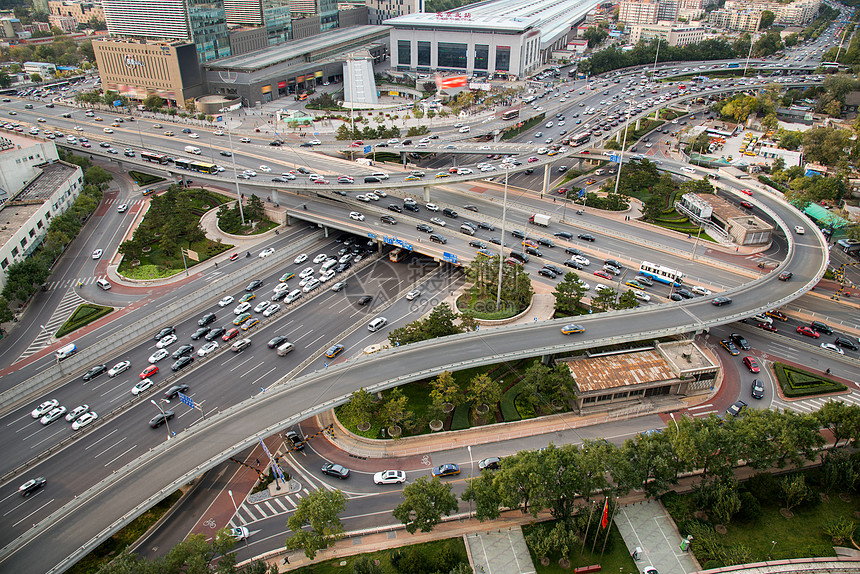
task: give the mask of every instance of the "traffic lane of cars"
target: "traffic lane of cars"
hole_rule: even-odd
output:
[[[831,352],[835,361],[838,355],[853,358],[860,358],[860,341],[856,336],[838,330],[838,325],[820,322],[816,322],[824,325],[827,329],[822,328],[807,321],[801,321],[792,317],[787,317],[787,321],[782,321],[776,318],[771,318],[770,326],[780,334],[808,345],[816,347],[828,357]],[[750,318],[743,321],[749,325],[761,328],[769,323]],[[842,354],[829,348],[821,348],[822,343],[828,343],[834,345],[842,351]],[[832,333],[826,333],[828,329]],[[798,329],[804,331],[799,333]]]

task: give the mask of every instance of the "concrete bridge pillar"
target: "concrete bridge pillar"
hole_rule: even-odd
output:
[[[425,203],[430,202],[430,186],[424,186],[423,189],[423,200]]]
[[[616,134],[615,141],[619,144],[623,143],[622,142],[622,132],[620,131],[619,130]]]
[[[544,194],[548,193],[549,181],[549,177],[551,165],[550,163],[544,165],[544,175],[542,187],[541,198],[542,198]]]
[[[642,118],[638,119],[637,118],[635,126],[634,131],[638,131],[640,129],[641,119]]]

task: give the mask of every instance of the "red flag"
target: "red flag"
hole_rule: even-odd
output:
[[[458,87],[462,87],[467,86],[468,76],[456,76],[445,78],[443,78],[437,74],[435,80],[438,89],[443,90]]]
[[[602,515],[601,521],[601,525],[602,529],[606,528],[608,524],[608,499],[606,499]]]

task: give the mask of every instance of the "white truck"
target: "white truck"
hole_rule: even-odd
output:
[[[550,216],[542,214],[536,214],[538,213],[532,215],[529,219],[529,223],[536,225],[539,225],[544,227],[548,227],[551,221]]]
[[[71,356],[77,352],[76,344],[70,343],[57,350],[55,353],[55,358],[59,361]]]

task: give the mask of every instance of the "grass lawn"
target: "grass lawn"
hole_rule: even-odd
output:
[[[569,574],[574,568],[600,564],[602,568],[601,572],[609,574],[616,572],[621,572],[625,574],[638,572],[638,569],[617,528],[613,522],[610,529],[610,534],[606,551],[601,557],[601,551],[605,534],[598,539],[594,554],[591,553],[591,545],[587,545],[580,555],[583,546],[577,544],[567,557],[571,564],[567,570],[558,565],[561,555],[557,554],[549,556],[549,564],[545,566],[541,563],[541,557],[536,556],[533,549],[529,546],[529,551],[538,574]],[[528,535],[536,526],[527,525],[522,528],[524,535]],[[552,528],[556,521],[541,523],[546,528]]]
[[[198,263],[186,257],[184,265],[182,255],[178,252],[171,257],[167,257],[156,244],[150,252],[142,255],[140,259],[140,265],[132,269],[129,258],[124,258],[118,270],[119,273],[130,278],[139,280],[148,279],[155,279],[169,277],[183,271],[186,263],[189,269]],[[231,249],[232,245],[206,239],[189,245],[186,241],[178,241],[179,245],[198,253],[201,262]]]
[[[154,184],[166,181],[165,178],[150,174],[140,172],[131,169],[128,173],[130,177],[134,180],[137,185],[141,186],[145,186]]]
[[[353,564],[361,557],[368,557],[372,560],[379,560],[380,572],[384,574],[397,574],[401,572],[413,572],[417,574],[429,574],[433,572],[448,572],[460,563],[468,563],[465,545],[461,537],[447,539],[341,558],[336,558],[299,568],[293,571],[299,574],[351,574],[354,570]],[[392,563],[393,558],[399,557],[400,569],[395,568]]]
[[[58,329],[54,335],[57,338],[64,336],[97,320],[113,311],[112,307],[101,306],[89,303],[86,303],[81,305],[76,309],[65,323]]]
[[[67,571],[72,574],[88,574],[96,571],[119,555],[123,550],[136,541],[176,503],[182,495],[178,490],[150,509],[108,539],[79,561]]]

